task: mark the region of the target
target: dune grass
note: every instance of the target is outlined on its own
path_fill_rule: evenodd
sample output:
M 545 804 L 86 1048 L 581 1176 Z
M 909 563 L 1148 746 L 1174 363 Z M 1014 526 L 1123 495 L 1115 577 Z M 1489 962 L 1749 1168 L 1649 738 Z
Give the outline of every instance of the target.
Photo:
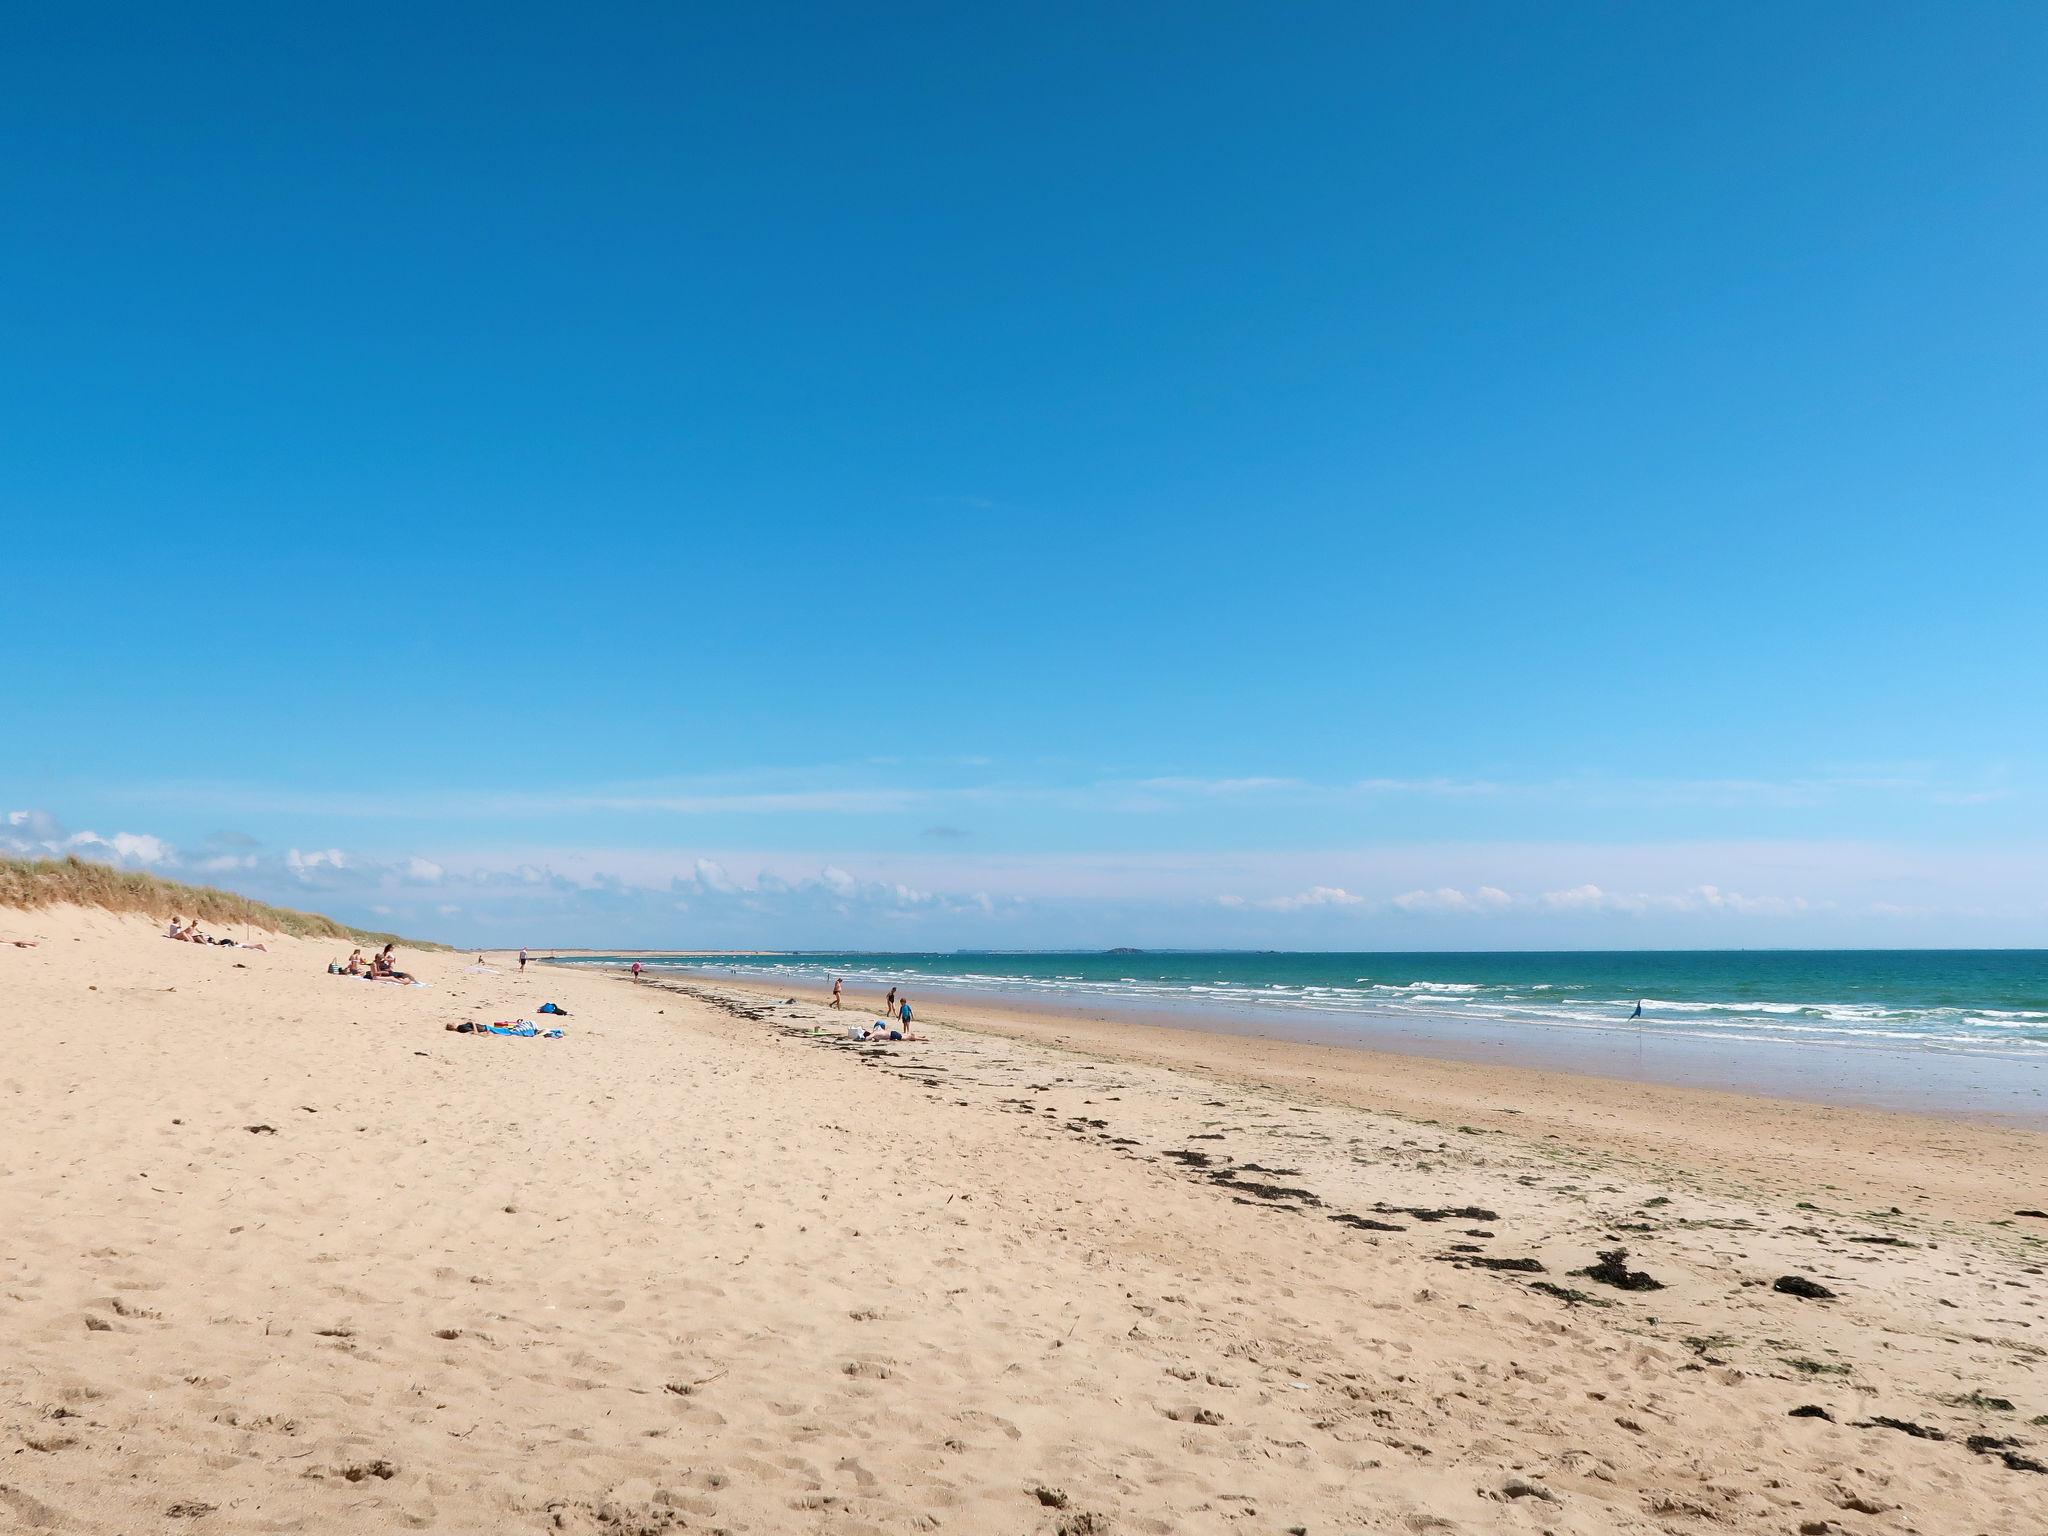
M 295 936 L 343 939 L 360 944 L 406 943 L 409 947 L 440 949 L 446 946 L 353 927 L 321 915 L 277 907 L 216 888 L 190 885 L 143 872 L 127 871 L 73 857 L 55 861 L 0 856 L 0 907 L 29 909 L 66 904 L 166 918 L 185 915 L 207 925 L 240 925 Z

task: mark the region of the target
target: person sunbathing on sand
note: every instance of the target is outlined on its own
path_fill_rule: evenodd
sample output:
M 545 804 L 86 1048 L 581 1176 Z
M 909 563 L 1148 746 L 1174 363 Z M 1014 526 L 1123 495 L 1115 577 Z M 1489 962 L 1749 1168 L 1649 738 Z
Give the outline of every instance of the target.
M 393 944 L 387 943 L 383 950 L 379 953 L 372 965 L 372 975 L 381 979 L 395 980 L 409 983 L 416 979 L 413 975 L 395 969 Z

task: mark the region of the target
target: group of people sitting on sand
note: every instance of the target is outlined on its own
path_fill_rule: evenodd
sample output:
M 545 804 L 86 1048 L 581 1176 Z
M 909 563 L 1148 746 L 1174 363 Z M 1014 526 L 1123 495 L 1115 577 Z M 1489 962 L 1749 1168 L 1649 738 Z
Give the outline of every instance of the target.
M 178 941 L 229 947 L 239 947 L 261 951 L 266 947 L 261 944 L 238 944 L 235 939 L 223 937 L 210 937 L 202 932 L 196 919 L 189 926 L 179 917 L 173 916 L 165 937 Z
M 378 980 L 389 980 L 408 983 L 416 981 L 414 975 L 395 969 L 394 946 L 388 942 L 374 957 L 365 962 L 360 948 L 354 949 L 345 964 L 329 962 L 328 974 L 355 976 Z
M 875 1042 L 920 1041 L 925 1038 L 912 1031 L 908 1019 L 903 1019 L 899 1028 L 879 1019 L 865 1027 L 857 1025 L 849 1026 L 848 1035 L 850 1039 Z

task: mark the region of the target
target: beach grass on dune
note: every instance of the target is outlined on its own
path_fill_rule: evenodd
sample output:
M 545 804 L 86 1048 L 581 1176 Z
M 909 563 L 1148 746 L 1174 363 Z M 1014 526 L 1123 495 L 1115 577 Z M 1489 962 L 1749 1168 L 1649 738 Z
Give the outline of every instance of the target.
M 47 860 L 0 856 L 0 907 L 30 909 L 68 904 L 117 912 L 136 912 L 156 917 L 189 916 L 203 923 L 254 927 L 300 937 L 345 939 L 357 943 L 401 942 L 398 935 L 355 928 L 322 915 L 269 905 L 228 891 L 183 883 L 143 872 L 121 870 L 75 857 Z M 416 948 L 446 948 L 430 941 L 402 940 Z

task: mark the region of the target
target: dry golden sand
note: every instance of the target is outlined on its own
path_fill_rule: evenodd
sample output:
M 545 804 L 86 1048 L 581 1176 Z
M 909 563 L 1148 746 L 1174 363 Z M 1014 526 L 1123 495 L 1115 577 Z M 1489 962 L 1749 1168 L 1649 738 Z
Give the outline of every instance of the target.
M 391 987 L 322 974 L 332 944 L 272 939 L 267 954 L 172 944 L 135 919 L 62 910 L 0 914 L 0 937 L 40 936 L 38 949 L 0 948 L 14 1040 L 0 1074 L 8 1138 L 0 1217 L 0 1529 L 72 1531 L 1165 1532 L 2041 1532 L 2048 1436 L 2042 1222 L 1992 1209 L 2042 1176 L 2042 1137 L 1886 1116 L 1812 1116 L 1732 1097 L 1694 1103 L 1699 1125 L 1658 1138 L 1596 1089 L 1391 1059 L 1376 1089 L 1298 1081 L 1251 1042 L 1204 1036 L 1195 1059 L 1137 1037 L 1074 1039 L 1080 1051 L 932 1019 L 928 1044 L 870 1049 L 812 1034 L 822 1008 L 547 969 L 470 974 L 468 955 L 405 956 L 433 985 Z M 444 1022 L 527 1015 L 549 997 L 570 1009 L 564 1041 L 457 1037 Z M 1627 1294 L 1566 1273 L 1618 1243 L 1668 1290 Z M 1811 1275 L 1839 1299 L 1806 1301 L 1770 1288 L 1780 1274 Z M 1544 1273 L 1473 1268 L 1475 1259 L 1535 1259 Z M 1878 1200 L 1896 1171 L 1928 1198 Z M 1530 1282 L 1570 1287 L 1608 1305 L 1561 1301 Z M 1954 1197 L 1973 1157 L 1982 1198 Z M 1474 1210 L 1428 1221 L 1399 1207 Z

